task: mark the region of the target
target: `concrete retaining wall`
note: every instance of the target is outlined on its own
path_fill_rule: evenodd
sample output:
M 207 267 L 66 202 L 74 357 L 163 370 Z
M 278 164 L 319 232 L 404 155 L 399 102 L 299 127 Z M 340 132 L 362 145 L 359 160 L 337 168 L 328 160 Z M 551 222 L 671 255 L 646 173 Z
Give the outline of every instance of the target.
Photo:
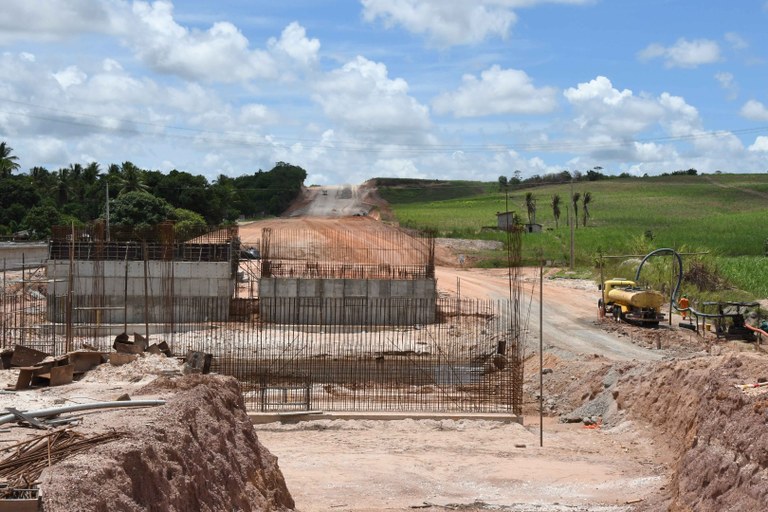
M 48 257 L 48 246 L 46 242 L 34 243 L 1 242 L 0 245 L 0 269 L 4 268 L 7 270 L 19 270 L 23 266 L 27 268 L 37 266 L 43 265 Z
M 410 325 L 431 323 L 435 322 L 436 300 L 436 283 L 434 279 L 408 280 L 303 279 L 283 278 L 262 278 L 259 282 L 259 313 L 262 320 L 268 322 L 290 324 L 361 325 Z
M 222 321 L 228 319 L 230 300 L 234 293 L 235 281 L 231 274 L 231 265 L 227 262 L 166 262 L 150 261 L 146 264 L 142 261 L 74 261 L 73 266 L 73 319 L 75 323 L 172 322 L 185 322 Z M 49 320 L 61 322 L 66 320 L 66 297 L 68 286 L 70 265 L 68 261 L 49 261 L 47 271 L 50 282 L 48 303 Z M 203 311 L 206 318 L 200 316 Z

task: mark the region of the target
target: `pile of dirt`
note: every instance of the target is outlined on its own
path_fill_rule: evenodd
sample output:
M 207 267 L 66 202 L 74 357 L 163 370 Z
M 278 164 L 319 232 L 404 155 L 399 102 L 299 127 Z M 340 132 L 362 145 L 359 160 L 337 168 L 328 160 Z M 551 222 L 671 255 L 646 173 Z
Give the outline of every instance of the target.
M 44 471 L 42 475 L 43 507 L 46 512 L 67 511 L 141 511 L 160 510 L 172 512 L 237 510 L 242 511 L 294 509 L 294 503 L 274 456 L 261 445 L 247 415 L 238 383 L 234 378 L 194 374 L 179 378 L 158 378 L 137 393 L 167 400 L 166 405 L 149 409 L 109 410 L 87 418 L 77 430 L 108 431 L 116 427 L 124 434 L 121 440 L 102 445 L 88 453 L 72 457 Z
M 721 511 L 726 510 L 768 510 L 768 437 L 764 434 L 768 421 L 768 387 L 743 390 L 736 385 L 754 383 L 768 375 L 765 358 L 762 354 L 730 353 L 720 356 L 707 356 L 653 363 L 628 363 L 595 369 L 593 375 L 584 377 L 584 382 L 595 383 L 580 406 L 562 417 L 565 422 L 595 416 L 600 417 L 605 428 L 618 427 L 627 420 L 645 426 L 653 441 L 663 446 L 671 469 L 670 486 L 652 503 L 645 503 L 649 507 L 667 507 L 671 510 Z
M 632 416 L 645 418 L 656 427 L 661 438 L 669 443 L 670 449 L 677 457 L 671 488 L 673 510 L 721 511 L 726 510 L 764 510 L 768 508 L 768 437 L 764 434 L 768 421 L 768 394 L 747 394 L 735 385 L 755 382 L 768 374 L 764 356 L 744 353 L 663 363 L 649 376 L 630 379 L 620 385 L 626 397 L 619 399 L 620 405 L 630 408 Z

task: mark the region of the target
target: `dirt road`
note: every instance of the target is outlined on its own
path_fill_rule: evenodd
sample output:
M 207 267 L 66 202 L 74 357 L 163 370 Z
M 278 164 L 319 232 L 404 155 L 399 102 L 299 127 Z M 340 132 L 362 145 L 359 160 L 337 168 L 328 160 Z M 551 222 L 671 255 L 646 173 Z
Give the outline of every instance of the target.
M 596 321 L 598 292 L 594 284 L 584 280 L 545 279 L 543 292 L 544 310 L 544 342 L 546 351 L 555 353 L 558 357 L 566 359 L 597 354 L 609 360 L 656 360 L 662 357 L 662 353 L 635 345 L 625 338 L 604 332 Z M 464 297 L 488 298 L 501 300 L 509 298 L 509 273 L 507 269 L 464 269 L 437 267 L 436 272 L 439 291 L 451 294 L 459 293 Z M 538 347 L 539 333 L 539 290 L 538 269 L 522 269 L 520 276 L 523 290 L 521 317 L 527 327 L 528 345 Z
M 336 186 L 313 187 L 306 189 L 301 206 L 290 211 L 288 216 L 292 218 L 305 217 L 317 217 L 334 218 L 366 215 L 371 207 L 363 203 L 359 187 L 355 185 L 340 185 Z

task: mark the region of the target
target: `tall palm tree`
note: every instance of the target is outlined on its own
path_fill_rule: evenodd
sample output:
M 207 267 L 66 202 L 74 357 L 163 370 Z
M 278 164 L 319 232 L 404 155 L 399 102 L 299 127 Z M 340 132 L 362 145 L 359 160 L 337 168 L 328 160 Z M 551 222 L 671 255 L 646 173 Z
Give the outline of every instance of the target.
M 525 194 L 525 202 L 529 221 L 529 225 L 535 223 L 536 207 L 536 200 L 534 195 L 531 191 Z
M 582 199 L 583 205 L 583 226 L 586 227 L 587 225 L 587 220 L 590 216 L 588 206 L 591 202 L 592 197 L 590 192 L 585 192 Z
M 572 197 L 573 213 L 574 211 L 573 220 L 574 224 L 573 225 L 574 227 L 578 227 L 578 203 L 581 196 L 582 195 L 578 192 L 574 192 Z
M 120 189 L 119 194 L 135 191 L 147 191 L 148 187 L 144 182 L 145 176 L 144 171 L 139 168 L 129 161 L 122 163 L 119 183 Z
M 561 212 L 561 207 L 560 209 L 561 202 L 561 198 L 558 194 L 554 194 L 551 200 L 551 204 L 553 211 L 553 215 L 555 219 L 556 223 L 556 228 L 559 227 L 559 219 Z
M 70 200 L 71 190 L 70 186 L 71 182 L 70 175 L 72 169 L 65 167 L 59 169 L 55 177 L 54 191 L 54 195 L 58 207 L 60 208 L 67 204 Z
M 19 169 L 18 157 L 12 154 L 13 149 L 4 142 L 0 142 L 0 178 L 5 178 L 11 176 L 12 172 Z
M 84 199 L 85 193 L 84 184 L 82 180 L 83 170 L 83 166 L 78 163 L 74 164 L 70 164 L 69 169 L 69 177 L 68 175 L 69 188 L 76 200 L 81 204 Z

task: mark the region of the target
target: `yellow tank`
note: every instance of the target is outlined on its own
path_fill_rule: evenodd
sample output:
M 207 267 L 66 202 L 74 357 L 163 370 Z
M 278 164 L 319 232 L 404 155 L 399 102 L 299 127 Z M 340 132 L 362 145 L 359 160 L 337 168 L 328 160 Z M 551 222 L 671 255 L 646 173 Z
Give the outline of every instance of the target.
M 635 290 L 629 289 L 613 288 L 607 292 L 608 301 L 632 306 L 638 308 L 646 308 L 657 309 L 661 307 L 665 300 L 664 296 L 659 292 L 651 290 Z
M 603 300 L 605 304 L 616 303 L 624 306 L 644 309 L 648 308 L 657 309 L 665 302 L 664 296 L 658 291 L 639 289 L 634 281 L 620 278 L 616 278 L 605 281 L 603 289 Z

